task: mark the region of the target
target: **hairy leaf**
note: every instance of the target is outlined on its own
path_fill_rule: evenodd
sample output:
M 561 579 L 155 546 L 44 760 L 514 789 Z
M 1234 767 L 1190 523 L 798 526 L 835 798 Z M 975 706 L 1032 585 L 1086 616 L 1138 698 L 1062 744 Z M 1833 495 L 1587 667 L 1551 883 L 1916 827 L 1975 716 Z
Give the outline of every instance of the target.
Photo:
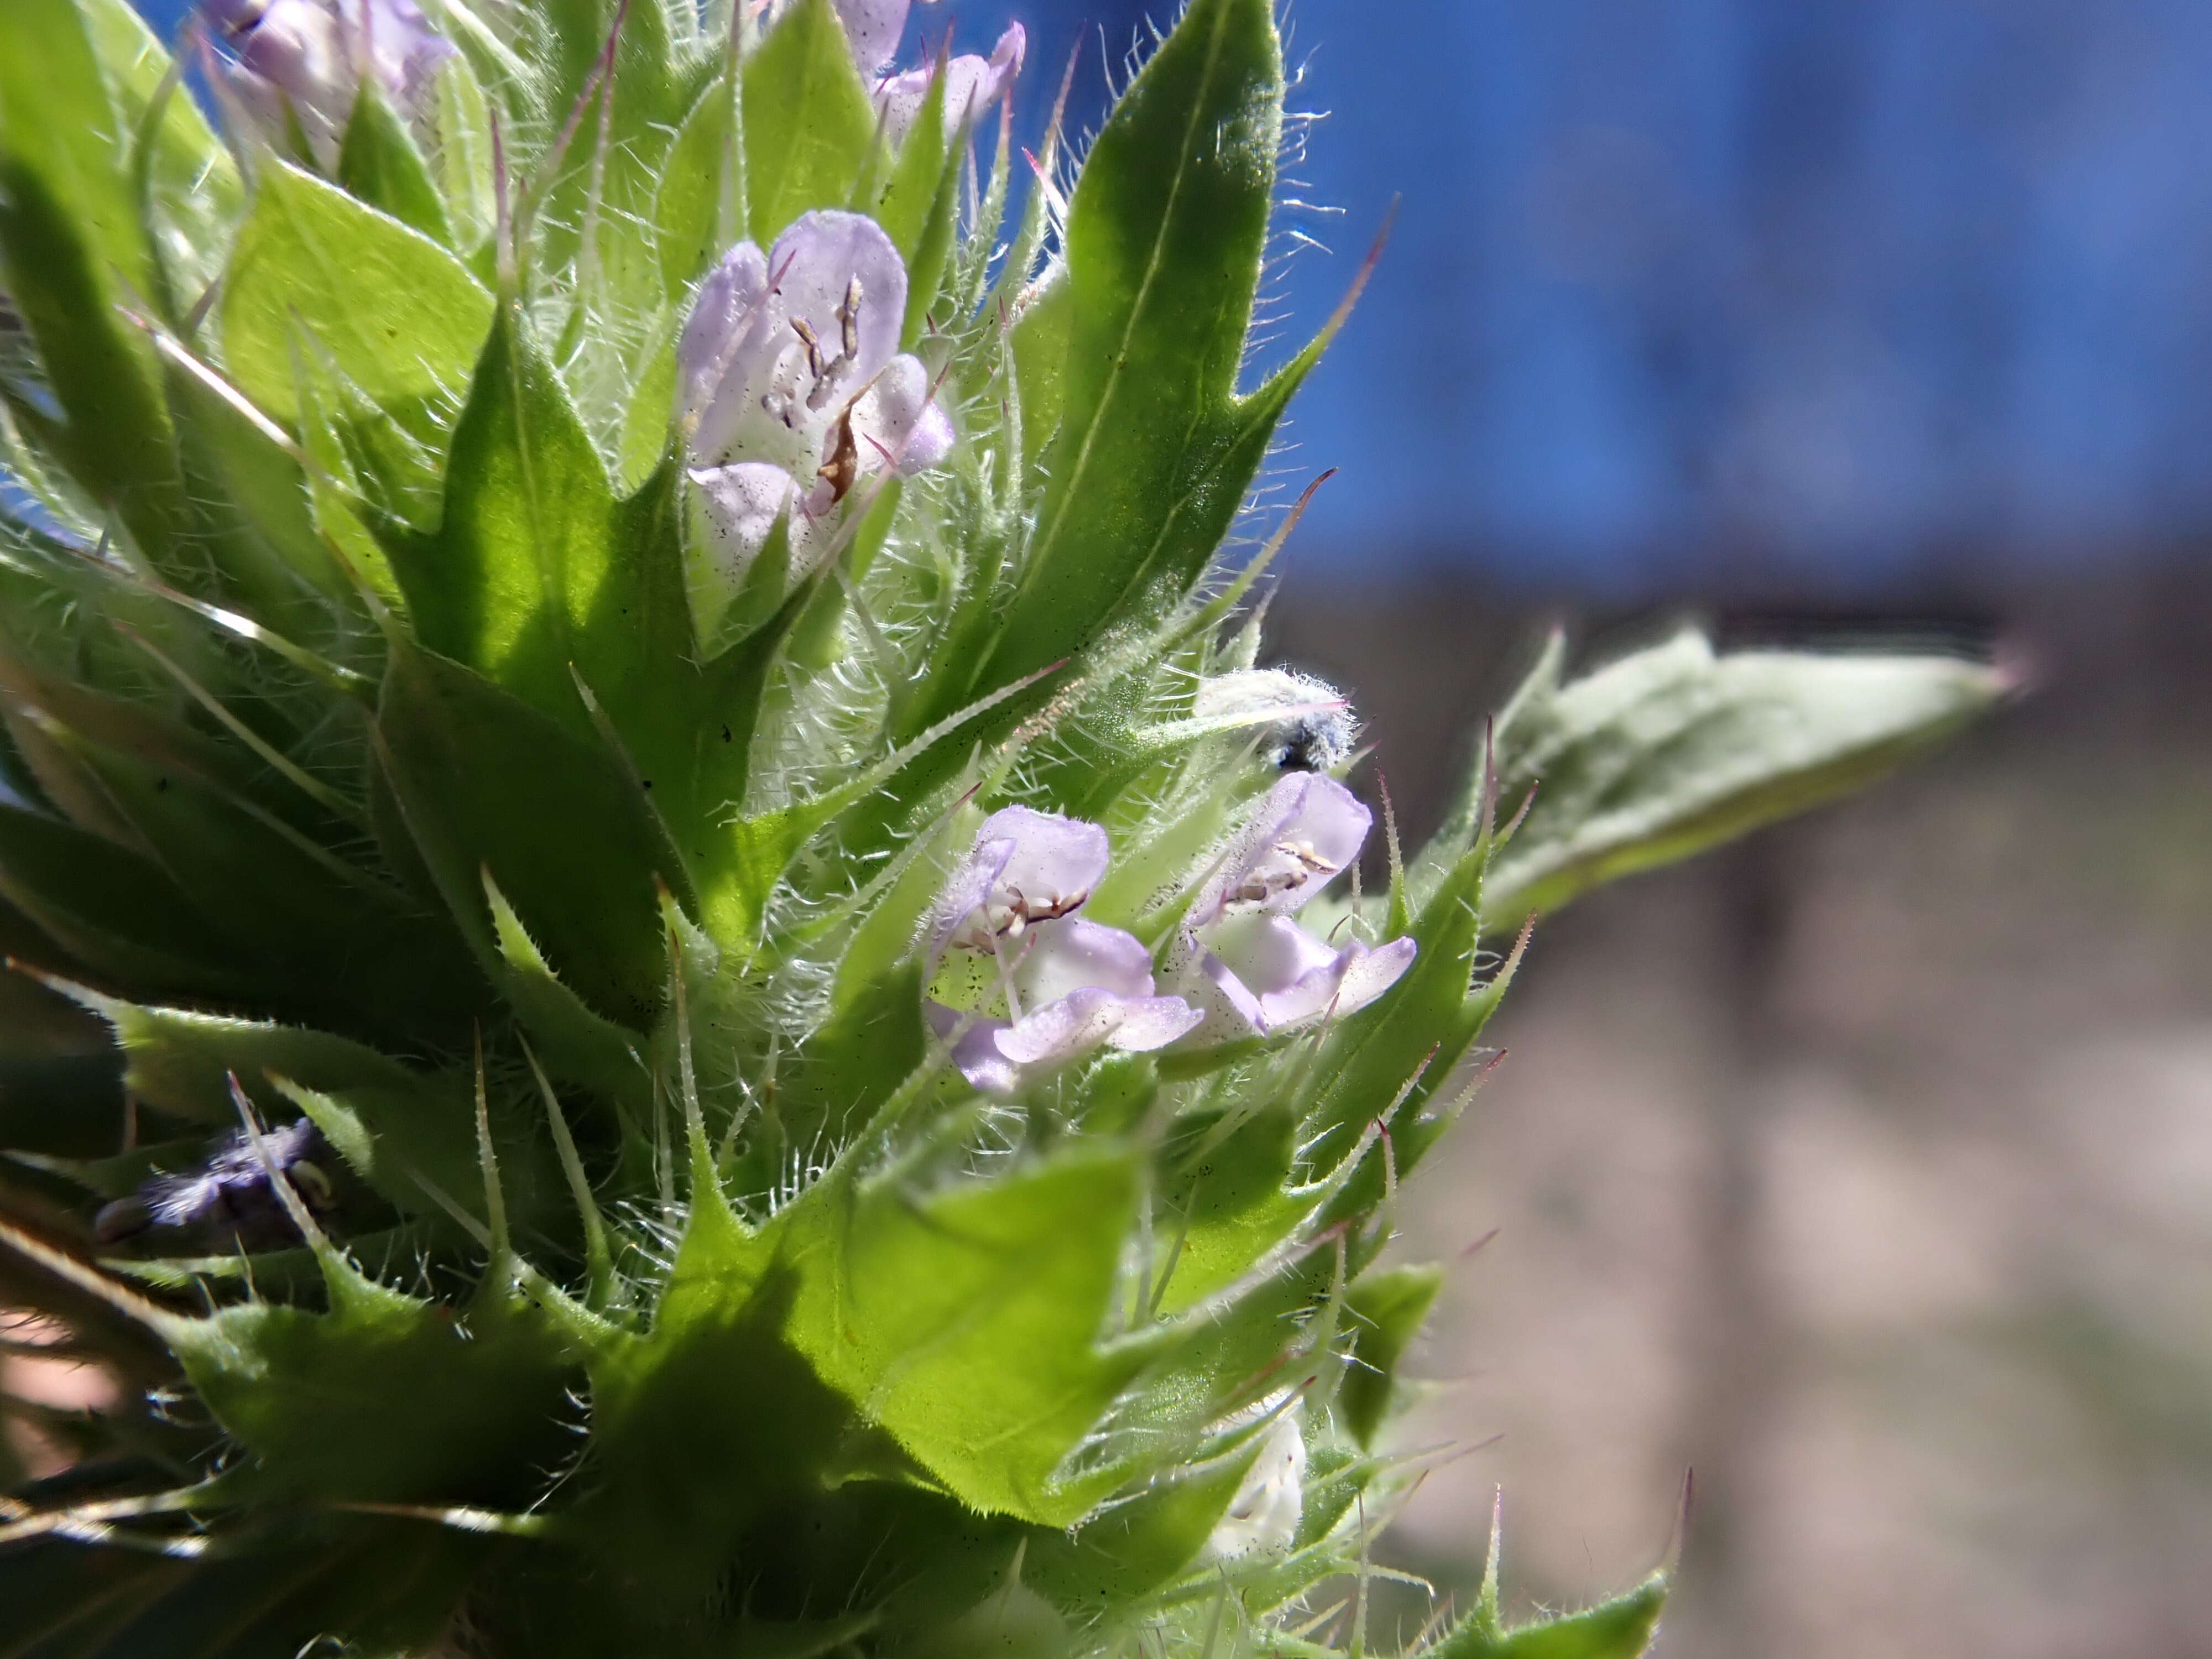
M 1993 706 L 2009 689 L 2000 672 L 1953 658 L 1750 652 L 1717 657 L 1701 635 L 1689 631 L 1571 684 L 1561 684 L 1561 653 L 1555 648 L 1516 697 L 1498 732 L 1501 798 L 1510 813 L 1533 788 L 1535 802 L 1492 870 L 1484 907 L 1486 925 L 1510 927 L 1531 913 L 1555 908 L 1596 884 L 1684 857 L 1864 784 Z
M 498 967 L 483 883 L 489 872 L 563 979 L 602 1015 L 641 1030 L 657 1016 L 666 972 L 656 882 L 683 886 L 647 801 L 605 750 L 574 734 L 461 665 L 395 639 L 377 722 L 386 767 L 406 829 L 488 969 Z M 580 892 L 594 895 L 588 905 L 574 902 Z
M 1498 1625 L 1493 1611 L 1486 1615 L 1480 1610 L 1427 1651 L 1437 1659 L 1639 1659 L 1656 1631 L 1668 1592 L 1664 1579 L 1655 1578 L 1632 1593 L 1583 1612 L 1549 1620 L 1540 1620 L 1507 1631 Z
M 62 418 L 46 427 L 53 449 L 82 487 L 123 520 L 149 559 L 173 560 L 187 511 L 154 355 L 145 337 L 117 313 L 118 304 L 155 293 L 155 273 L 129 172 L 121 118 L 111 102 L 82 16 L 73 0 L 23 0 L 0 9 L 0 256 L 12 305 L 30 328 Z
M 1273 386 L 1243 399 L 1235 391 L 1263 255 L 1281 123 L 1281 54 L 1270 0 L 1195 0 L 1117 106 L 1085 164 L 1068 216 L 1066 253 L 1071 314 L 1060 456 L 1040 514 L 1025 573 L 997 648 L 976 684 L 986 690 L 1073 653 L 1124 616 L 1158 614 L 1181 599 L 1212 558 L 1255 471 L 1288 389 Z
M 447 427 L 493 319 L 493 299 L 454 255 L 427 237 L 295 167 L 272 161 L 263 167 L 221 304 L 226 359 L 231 375 L 262 410 L 281 420 L 296 422 L 303 415 L 301 371 L 330 378 L 389 420 L 401 453 L 393 460 L 416 484 L 434 486 L 446 446 Z
M 793 219 L 813 209 L 844 205 L 868 156 L 876 120 L 832 0 L 796 0 L 745 64 L 744 75 L 744 146 L 750 239 L 765 249 Z
M 450 246 L 453 239 L 445 198 L 406 125 L 371 81 L 365 82 L 345 131 L 338 159 L 337 182 L 358 200 L 379 210 L 434 241 Z

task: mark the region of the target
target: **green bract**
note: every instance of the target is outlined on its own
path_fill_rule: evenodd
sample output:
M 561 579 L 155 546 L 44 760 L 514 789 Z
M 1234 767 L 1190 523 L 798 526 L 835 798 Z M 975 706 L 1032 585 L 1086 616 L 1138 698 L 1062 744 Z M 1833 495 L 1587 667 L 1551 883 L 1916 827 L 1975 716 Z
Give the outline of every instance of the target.
M 1317 681 L 1261 671 L 1220 550 L 1319 341 L 1270 380 L 1241 383 L 1283 128 L 1273 0 L 1191 0 L 1079 166 L 1050 145 L 1018 222 L 1002 94 L 1022 43 L 890 76 L 852 44 L 896 37 L 896 0 L 210 0 L 202 26 L 218 124 L 121 0 L 8 0 L 0 8 L 1 932 L 18 966 L 105 1022 L 108 1053 L 21 1070 L 0 1103 L 0 1291 L 52 1314 L 125 1385 L 123 1407 L 74 1423 L 78 1466 L 0 1503 L 0 1652 L 29 1656 L 593 1656 L 1361 1651 L 1356 1616 L 1318 1620 L 1408 1473 L 1382 1453 L 1395 1374 L 1437 1289 L 1432 1270 L 1383 1261 L 1395 1193 L 1484 1075 L 1480 1034 L 1511 973 L 1480 952 L 1528 914 L 1857 782 L 1999 694 L 1987 670 L 1933 659 L 1717 658 L 1691 637 L 1565 684 L 1554 653 L 1508 712 L 1452 823 L 1364 899 L 1322 890 L 1359 857 L 1371 815 L 1340 779 L 1352 717 Z M 1607 1659 L 1642 1650 L 1664 1587 L 1551 1625 L 1508 1631 L 1494 1585 L 1429 1651 Z

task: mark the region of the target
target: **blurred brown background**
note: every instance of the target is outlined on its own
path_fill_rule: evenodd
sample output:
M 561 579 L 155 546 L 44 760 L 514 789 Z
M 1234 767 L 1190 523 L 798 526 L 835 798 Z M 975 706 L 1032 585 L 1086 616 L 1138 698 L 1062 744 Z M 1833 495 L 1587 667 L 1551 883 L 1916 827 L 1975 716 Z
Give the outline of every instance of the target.
M 1495 1228 L 1497 1238 L 1454 1267 L 1422 1368 L 1440 1382 L 1403 1437 L 1466 1452 L 1431 1475 L 1401 1518 L 1395 1559 L 1466 1595 L 1478 1570 L 1494 1487 L 1504 1486 L 1509 1582 L 1526 1601 L 1574 1607 L 1633 1583 L 1668 1549 L 1686 1469 L 1697 1474 L 1682 1589 L 1661 1651 L 1703 1659 L 2212 1655 L 2201 1569 L 2212 1559 L 2212 580 L 2202 559 L 2174 558 L 2159 573 L 2070 581 L 1965 604 L 1931 592 L 1889 617 L 1783 609 L 1704 611 L 1725 639 L 1993 639 L 2031 665 L 2033 695 L 1963 743 L 1868 795 L 1692 866 L 1626 882 L 1538 927 L 1531 957 L 1490 1036 L 1510 1056 L 1411 1195 L 1405 1253 L 1449 1261 Z M 1603 617 L 1489 605 L 1470 587 L 1364 594 L 1291 583 L 1274 614 L 1283 657 L 1336 677 L 1352 692 L 1413 839 L 1435 819 L 1467 726 L 1498 704 L 1548 620 L 1561 616 L 1591 656 L 1644 641 L 1684 611 Z

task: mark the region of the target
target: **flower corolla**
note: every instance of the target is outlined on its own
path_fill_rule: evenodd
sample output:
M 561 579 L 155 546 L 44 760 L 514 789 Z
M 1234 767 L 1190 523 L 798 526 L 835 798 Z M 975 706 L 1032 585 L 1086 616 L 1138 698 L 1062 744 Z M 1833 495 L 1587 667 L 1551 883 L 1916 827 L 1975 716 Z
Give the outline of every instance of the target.
M 1289 914 L 1315 897 L 1357 857 L 1371 825 L 1371 814 L 1342 784 L 1323 775 L 1299 772 L 1281 777 L 1218 860 L 1187 915 L 1184 948 L 1188 987 L 1205 1012 L 1193 1044 L 1218 1043 L 1280 1031 L 1364 1007 L 1389 988 L 1413 963 L 1418 947 L 1409 937 L 1370 948 L 1357 939 L 1336 949 L 1304 930 Z
M 911 0 L 835 0 L 858 68 L 866 82 L 890 143 L 899 146 L 910 131 L 939 69 L 934 64 L 898 73 L 891 70 L 904 29 Z M 980 115 L 1005 94 L 1020 72 L 1026 52 L 1026 33 L 1018 21 L 1006 27 L 988 58 L 970 53 L 951 57 L 943 66 L 946 79 L 944 118 L 948 133 Z
M 678 406 L 707 593 L 724 606 L 736 594 L 780 518 L 787 517 L 793 584 L 817 569 L 834 548 L 841 505 L 862 481 L 887 467 L 908 476 L 937 465 L 951 450 L 954 432 L 920 360 L 897 349 L 907 301 L 907 270 L 890 238 L 872 219 L 848 211 L 819 210 L 795 220 L 766 254 L 751 241 L 733 247 L 702 283 L 679 344 Z
M 946 132 L 956 132 L 963 123 L 976 120 L 1007 92 L 1020 73 L 1026 52 L 1026 33 L 1018 22 L 1010 24 L 998 40 L 988 58 L 972 54 L 952 55 L 941 67 L 945 78 L 944 119 Z M 915 124 L 939 67 L 934 63 L 920 68 L 883 76 L 872 84 L 872 96 L 891 143 L 901 144 Z
M 231 55 L 222 67 L 226 82 L 264 130 L 276 136 L 284 131 L 288 107 L 325 167 L 333 166 L 364 76 L 371 77 L 400 112 L 415 117 L 423 109 L 436 70 L 456 49 L 430 25 L 413 0 L 203 0 L 202 16 Z
M 1103 1045 L 1130 1053 L 1160 1048 L 1191 1030 L 1201 1016 L 1180 997 L 1156 995 L 1148 951 L 1134 936 L 1077 915 L 1107 872 L 1108 838 L 1099 825 L 1012 805 L 987 818 L 969 854 L 948 880 L 933 918 L 930 945 L 931 994 L 925 1010 L 933 1030 L 952 1042 L 951 1058 L 971 1085 L 1001 1097 Z

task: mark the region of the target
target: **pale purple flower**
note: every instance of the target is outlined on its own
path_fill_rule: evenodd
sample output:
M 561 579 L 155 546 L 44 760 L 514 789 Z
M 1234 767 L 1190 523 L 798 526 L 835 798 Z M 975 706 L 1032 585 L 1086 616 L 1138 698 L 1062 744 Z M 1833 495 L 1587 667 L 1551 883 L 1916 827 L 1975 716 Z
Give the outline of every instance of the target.
M 951 447 L 954 432 L 919 359 L 897 350 L 907 299 L 907 273 L 895 245 L 874 221 L 851 212 L 821 210 L 795 220 L 766 255 L 750 241 L 734 246 L 702 283 L 680 343 L 678 402 L 708 588 L 724 605 L 738 591 L 779 517 L 788 515 L 793 582 L 817 569 L 834 547 L 842 504 L 865 479 L 888 467 L 908 476 L 940 464 Z
M 1231 841 L 1187 915 L 1180 981 L 1203 1010 L 1203 1022 L 1190 1036 L 1194 1047 L 1276 1033 L 1364 1007 L 1395 983 L 1414 960 L 1418 945 L 1407 937 L 1371 949 L 1356 939 L 1336 949 L 1302 928 L 1289 915 L 1314 897 L 1357 856 L 1371 824 L 1371 814 L 1343 785 L 1323 775 L 1301 773 L 1279 780 L 1246 827 Z
M 910 0 L 835 0 L 836 9 L 847 33 L 855 62 L 864 77 L 873 80 L 883 75 L 896 55 L 909 10 Z
M 947 134 L 957 131 L 963 123 L 975 119 L 1004 95 L 1019 75 L 1026 52 L 1026 33 L 1018 21 L 1004 30 L 988 59 L 969 53 L 952 57 L 943 65 L 946 81 L 944 120 Z M 934 62 L 922 67 L 881 77 L 873 83 L 873 97 L 891 143 L 902 144 L 917 118 L 939 68 Z
M 904 31 L 911 0 L 834 0 L 857 66 L 867 83 L 892 145 L 901 144 L 914 124 L 937 69 L 935 63 L 896 74 L 890 69 Z M 962 123 L 979 115 L 1006 93 L 1020 71 L 1026 52 L 1026 33 L 1016 22 L 1003 31 L 988 58 L 971 54 L 954 55 L 946 64 L 945 131 L 956 131 Z
M 930 951 L 932 993 L 925 1011 L 934 1030 L 952 1042 L 951 1059 L 974 1087 L 1002 1097 L 1100 1047 L 1140 1053 L 1164 1047 L 1194 1028 L 1201 1016 L 1180 997 L 1156 995 L 1150 954 L 1136 937 L 1076 915 L 1107 871 L 1107 836 L 1097 825 L 1014 805 L 987 818 L 969 854 L 946 884 L 933 921 Z
M 1210 933 L 1199 969 L 1205 988 L 1201 999 L 1214 1028 L 1224 1037 L 1262 1035 L 1292 1028 L 1332 1014 L 1341 1016 L 1364 1006 L 1390 988 L 1411 964 L 1418 950 L 1412 938 L 1401 938 L 1371 950 L 1356 940 L 1336 951 L 1286 916 L 1259 915 L 1228 917 Z
M 1256 813 L 1232 841 L 1191 909 L 1190 926 L 1203 928 L 1226 915 L 1261 911 L 1280 914 L 1294 910 L 1312 898 L 1357 857 L 1371 825 L 1371 813 L 1340 782 L 1322 774 L 1299 773 L 1283 777 L 1273 787 Z
M 402 114 L 418 117 L 424 106 L 436 70 L 456 49 L 430 26 L 413 0 L 202 0 L 201 13 L 210 32 L 232 54 L 222 66 L 225 79 L 250 112 L 272 134 L 283 132 L 288 105 L 324 166 L 332 166 L 364 76 L 371 76 Z

